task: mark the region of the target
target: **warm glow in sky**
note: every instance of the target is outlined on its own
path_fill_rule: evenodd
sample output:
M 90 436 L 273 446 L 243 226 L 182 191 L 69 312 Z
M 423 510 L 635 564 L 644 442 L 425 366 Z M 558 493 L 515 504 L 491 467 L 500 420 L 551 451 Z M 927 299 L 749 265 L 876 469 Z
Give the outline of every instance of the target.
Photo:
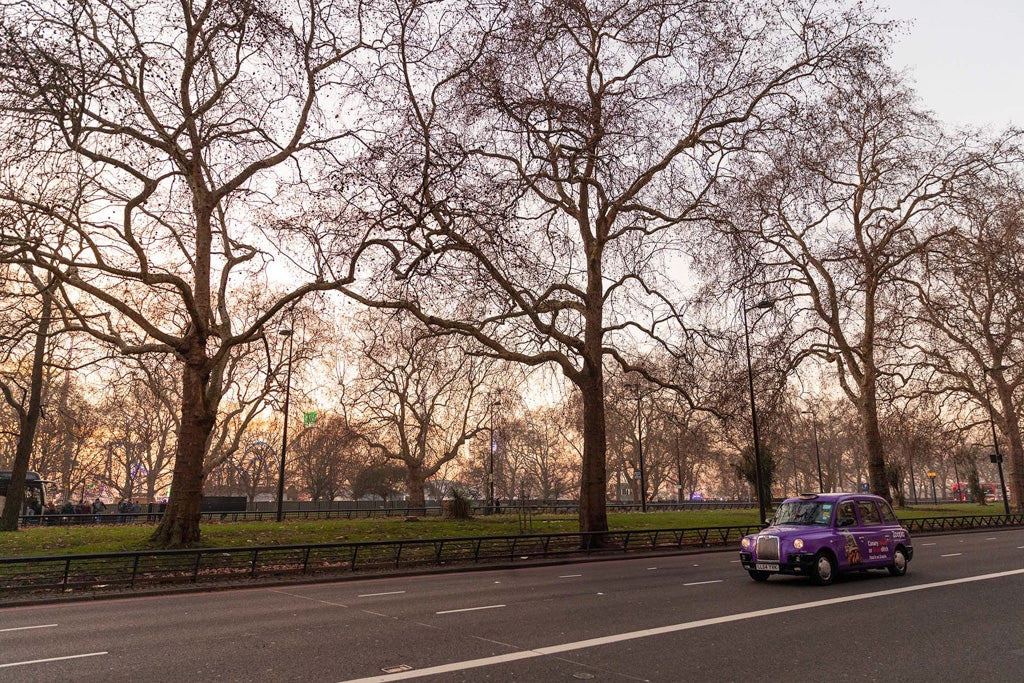
M 1011 123 L 1024 126 L 1024 11 L 1024 0 L 880 0 L 889 4 L 891 18 L 912 21 L 911 26 L 898 39 L 894 48 L 893 63 L 898 68 L 906 68 L 916 83 L 924 106 L 949 123 L 1003 128 Z

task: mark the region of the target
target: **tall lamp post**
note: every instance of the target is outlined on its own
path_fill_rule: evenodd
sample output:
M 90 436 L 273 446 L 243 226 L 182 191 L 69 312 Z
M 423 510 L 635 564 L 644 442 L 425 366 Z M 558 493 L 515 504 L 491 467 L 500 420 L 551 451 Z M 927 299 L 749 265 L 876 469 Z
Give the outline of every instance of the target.
M 776 302 L 772 299 L 763 300 L 748 309 L 744 293 L 742 309 L 742 320 L 744 328 L 744 336 L 750 398 L 750 404 L 752 423 L 752 434 L 754 453 L 755 475 L 755 484 L 758 501 L 759 517 L 762 525 L 766 525 L 766 505 L 764 499 L 763 472 L 760 449 L 759 434 L 757 419 L 749 336 L 750 332 L 747 320 L 747 310 L 767 310 L 773 308 Z
M 283 518 L 283 502 L 285 469 L 288 432 L 288 418 L 290 402 L 290 382 L 292 371 L 293 329 L 281 329 L 278 334 L 288 338 L 288 367 L 286 377 L 286 390 L 284 408 L 284 421 L 282 437 L 281 454 L 279 465 L 279 475 L 277 491 L 277 499 L 276 518 L 277 522 L 281 522 Z
M 641 403 L 642 398 L 641 387 L 639 383 L 630 383 L 625 386 L 636 392 L 636 413 L 637 445 L 639 469 L 640 491 L 641 509 L 645 514 L 647 510 L 645 467 L 642 440 Z
M 489 427 L 488 480 L 488 502 L 487 504 L 488 514 L 493 514 L 495 510 L 494 460 L 495 443 L 494 436 L 494 408 L 501 405 L 500 400 L 493 400 L 490 405 Z
M 1002 372 L 1013 366 L 1006 364 L 993 367 L 985 367 L 984 370 L 986 374 L 985 386 L 986 390 L 986 399 L 988 404 L 994 451 L 993 459 L 997 465 L 998 469 L 1001 490 L 1004 506 L 1004 511 L 1006 515 L 1010 514 L 1002 464 L 1002 457 L 999 451 L 999 447 L 994 418 L 994 411 L 990 397 L 989 384 L 987 376 L 997 372 Z
M 817 468 L 818 479 L 819 483 L 819 492 L 824 492 L 824 489 L 819 444 L 816 426 L 816 416 L 814 412 L 810 410 L 806 410 L 801 413 L 811 415 Z

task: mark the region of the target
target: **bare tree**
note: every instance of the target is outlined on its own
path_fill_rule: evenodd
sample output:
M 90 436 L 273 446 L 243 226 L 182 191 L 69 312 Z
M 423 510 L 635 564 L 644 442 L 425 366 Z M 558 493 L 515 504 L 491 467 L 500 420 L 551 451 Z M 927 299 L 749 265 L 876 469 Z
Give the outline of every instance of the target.
M 325 116 L 320 101 L 344 102 L 348 95 L 346 59 L 362 46 L 360 4 L 327 0 L 204 2 L 162 0 L 141 4 L 118 0 L 5 2 L 1 49 L 8 74 L 0 91 L 8 115 L 25 127 L 43 131 L 40 152 L 71 156 L 91 183 L 92 202 L 84 207 L 59 202 L 33 208 L 62 219 L 78 235 L 68 249 L 54 250 L 45 235 L 26 240 L 35 254 L 50 258 L 77 327 L 131 355 L 152 352 L 173 355 L 182 373 L 182 397 L 171 499 L 153 541 L 171 547 L 197 542 L 204 459 L 224 391 L 224 372 L 233 350 L 258 338 L 279 312 L 307 292 L 331 287 L 318 273 L 299 278 L 299 284 L 252 309 L 234 304 L 238 279 L 258 280 L 281 243 L 274 233 L 273 202 L 294 195 L 305 178 L 303 167 L 287 163 L 311 156 L 348 134 L 339 117 Z
M 1024 193 L 1020 178 L 1008 173 L 990 173 L 962 187 L 954 196 L 957 212 L 949 218 L 955 228 L 921 255 L 923 277 L 910 281 L 917 294 L 923 336 L 912 344 L 924 373 L 919 372 L 928 393 L 952 391 L 970 399 L 982 408 L 984 414 L 978 417 L 983 427 L 991 415 L 1008 442 L 1011 499 L 1017 511 L 1024 511 L 1024 450 L 1020 431 L 1021 389 L 1024 385 L 1024 255 Z M 994 162 L 1001 154 L 997 148 L 992 153 Z
M 652 0 L 619 3 L 515 2 L 466 8 L 454 3 L 396 3 L 383 95 L 395 126 L 372 169 L 392 168 L 374 196 L 391 256 L 381 268 L 401 275 L 402 291 L 350 286 L 344 290 L 367 304 L 405 308 L 429 324 L 469 336 L 497 357 L 533 366 L 555 364 L 582 396 L 583 427 L 580 526 L 585 532 L 606 530 L 605 359 L 610 357 L 624 367 L 641 369 L 615 349 L 618 342 L 633 335 L 694 341 L 681 332 L 682 313 L 673 303 L 659 267 L 677 256 L 676 228 L 703 217 L 703 201 L 729 154 L 784 114 L 784 95 L 792 84 L 830 66 L 874 37 L 872 20 L 858 9 L 838 12 L 829 2 L 768 2 L 755 5 L 722 1 L 682 4 Z
M 447 463 L 455 459 L 466 445 L 482 430 L 487 413 L 487 382 L 493 378 L 495 363 L 489 359 L 471 356 L 464 347 L 464 341 L 457 336 L 433 334 L 409 314 L 370 311 L 363 318 L 361 328 L 363 334 L 359 355 L 359 386 L 353 398 L 355 408 L 360 414 L 359 432 L 366 443 L 385 457 L 404 466 L 410 506 L 420 508 L 425 505 L 424 483 Z
M 733 225 L 763 268 L 759 275 L 780 295 L 794 298 L 806 314 L 810 329 L 803 335 L 804 357 L 815 356 L 834 368 L 841 387 L 860 415 L 866 463 L 872 492 L 889 499 L 883 443 L 879 427 L 879 384 L 885 373 L 886 355 L 898 346 L 908 312 L 901 305 L 908 293 L 902 283 L 912 269 L 914 260 L 942 231 L 935 216 L 948 205 L 950 190 L 986 162 L 965 144 L 948 139 L 936 122 L 916 109 L 913 92 L 896 76 L 867 61 L 863 67 L 838 75 L 802 105 L 805 114 L 775 146 L 742 170 L 745 210 L 733 215 Z

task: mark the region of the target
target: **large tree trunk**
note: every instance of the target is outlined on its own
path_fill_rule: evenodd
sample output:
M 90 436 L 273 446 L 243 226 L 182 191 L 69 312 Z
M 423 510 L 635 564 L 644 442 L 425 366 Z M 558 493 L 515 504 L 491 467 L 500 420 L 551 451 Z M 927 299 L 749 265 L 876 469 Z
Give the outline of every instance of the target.
M 1005 381 L 999 381 L 997 387 L 1003 416 L 1002 425 L 1003 431 L 1009 443 L 1009 464 L 1008 468 L 1009 480 L 1007 487 L 1009 491 L 1009 498 L 1016 512 L 1024 513 L 1024 446 L 1021 439 L 1020 424 L 1014 408 L 1012 393 Z
M 598 371 L 595 377 L 586 373 L 579 387 L 582 395 L 583 413 L 583 458 L 581 480 L 579 519 L 580 530 L 584 532 L 599 532 L 608 530 L 606 503 L 606 454 L 605 405 L 603 391 L 603 379 Z M 599 545 L 598 539 L 592 539 L 592 545 Z
M 407 484 L 408 494 L 409 514 L 425 514 L 425 480 L 424 473 L 421 466 L 417 465 L 407 465 Z
M 0 531 L 16 531 L 18 527 L 18 520 L 24 501 L 25 478 L 27 473 L 36 431 L 41 411 L 41 399 L 46 343 L 52 311 L 52 295 L 49 290 L 42 292 L 42 307 L 36 335 L 30 381 L 28 409 L 19 409 L 19 434 L 10 482 L 0 521 Z
M 884 449 L 879 426 L 876 391 L 873 378 L 869 378 L 862 389 L 862 399 L 859 409 L 862 422 L 869 483 L 871 493 L 880 496 L 891 503 L 891 498 L 885 468 Z
M 215 425 L 217 408 L 209 405 L 207 400 L 210 375 L 204 341 L 194 332 L 186 340 L 186 360 L 183 373 L 181 415 L 171 487 L 171 495 L 159 525 L 150 538 L 153 543 L 161 547 L 175 547 L 192 545 L 200 540 L 199 522 L 203 480 L 203 463 L 210 435 Z

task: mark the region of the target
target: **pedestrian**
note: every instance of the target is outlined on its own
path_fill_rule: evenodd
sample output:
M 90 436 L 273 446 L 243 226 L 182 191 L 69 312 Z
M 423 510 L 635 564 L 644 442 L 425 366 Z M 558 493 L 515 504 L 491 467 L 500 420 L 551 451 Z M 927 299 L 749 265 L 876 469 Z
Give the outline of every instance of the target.
M 94 520 L 97 524 L 101 522 L 100 516 L 105 512 L 106 507 L 99 497 L 97 497 L 92 505 L 92 511 L 94 516 Z

